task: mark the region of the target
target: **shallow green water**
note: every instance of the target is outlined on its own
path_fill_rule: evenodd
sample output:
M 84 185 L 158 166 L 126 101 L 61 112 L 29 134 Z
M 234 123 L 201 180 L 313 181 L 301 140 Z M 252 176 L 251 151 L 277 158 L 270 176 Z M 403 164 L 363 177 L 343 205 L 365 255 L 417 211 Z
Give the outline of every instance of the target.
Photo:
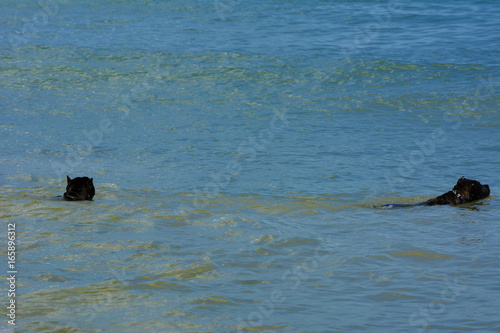
M 57 6 L 8 1 L 0 11 L 6 38 L 0 40 L 0 211 L 6 236 L 9 223 L 16 223 L 16 332 L 413 332 L 500 331 L 499 297 L 498 171 L 500 130 L 498 107 L 498 6 L 492 1 L 454 2 L 342 2 L 239 1 L 59 2 Z M 388 203 L 417 203 L 448 191 L 462 175 L 489 184 L 493 195 L 482 201 L 457 207 L 416 207 L 409 209 L 380 210 L 374 207 Z M 92 202 L 62 202 L 66 176 L 93 176 L 97 194 Z M 5 316 L 0 329 L 12 331 Z M 0 251 L 7 258 L 6 237 Z M 6 305 L 10 298 L 5 291 L 1 298 Z

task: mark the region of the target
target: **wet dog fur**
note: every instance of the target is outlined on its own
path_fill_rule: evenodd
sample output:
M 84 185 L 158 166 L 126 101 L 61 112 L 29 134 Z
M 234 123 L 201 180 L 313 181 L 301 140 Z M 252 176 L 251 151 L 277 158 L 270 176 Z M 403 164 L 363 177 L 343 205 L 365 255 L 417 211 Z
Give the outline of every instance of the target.
M 482 185 L 479 181 L 467 179 L 465 177 L 461 177 L 451 191 L 437 197 L 418 204 L 410 205 L 392 204 L 384 205 L 380 207 L 385 209 L 390 208 L 420 206 L 449 205 L 457 205 L 483 199 L 490 195 L 490 189 L 488 185 Z
M 95 194 L 95 189 L 93 183 L 93 178 L 83 177 L 77 177 L 72 179 L 67 175 L 67 184 L 66 191 L 63 196 L 65 200 L 73 201 L 88 200 L 92 200 Z

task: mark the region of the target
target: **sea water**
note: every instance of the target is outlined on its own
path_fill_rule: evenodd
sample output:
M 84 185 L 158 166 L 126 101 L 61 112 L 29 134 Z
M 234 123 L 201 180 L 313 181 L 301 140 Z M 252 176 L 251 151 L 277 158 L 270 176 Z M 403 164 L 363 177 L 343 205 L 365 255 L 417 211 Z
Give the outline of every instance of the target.
M 2 332 L 457 332 L 500 332 L 499 243 L 499 73 L 500 15 L 497 1 L 249 1 L 229 0 L 197 1 L 6 1 L 0 5 L 0 214 L 2 218 L 2 277 L 15 275 L 14 296 L 7 280 L 2 291 Z M 448 191 L 462 175 L 490 185 L 492 195 L 484 200 L 459 206 L 423 207 L 380 210 L 377 205 L 417 203 Z M 92 202 L 68 202 L 61 200 L 67 177 L 92 176 L 97 192 Z M 6 306 L 15 301 L 14 320 Z

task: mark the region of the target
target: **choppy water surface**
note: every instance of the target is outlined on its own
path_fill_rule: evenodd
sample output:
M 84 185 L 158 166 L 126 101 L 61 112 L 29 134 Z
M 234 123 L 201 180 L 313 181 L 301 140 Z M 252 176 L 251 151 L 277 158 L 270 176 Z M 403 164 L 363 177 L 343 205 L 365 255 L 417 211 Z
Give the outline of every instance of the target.
M 17 305 L 16 332 L 409 332 L 500 332 L 498 192 L 500 139 L 498 106 L 499 10 L 495 1 L 415 2 L 325 1 L 152 1 L 142 2 L 102 1 L 36 3 L 8 1 L 1 4 L 0 75 L 0 205 L 5 237 L 8 223 L 16 223 Z M 409 209 L 379 210 L 376 206 L 387 203 L 417 203 L 448 191 L 462 175 L 489 184 L 493 194 L 485 200 L 457 207 L 416 207 Z M 66 175 L 93 177 L 97 192 L 93 202 L 62 202 Z M 3 236 L 2 251 L 7 276 L 7 241 Z M 4 315 L 0 328 L 9 333 L 12 328 Z M 9 301 L 5 290 L 3 305 Z

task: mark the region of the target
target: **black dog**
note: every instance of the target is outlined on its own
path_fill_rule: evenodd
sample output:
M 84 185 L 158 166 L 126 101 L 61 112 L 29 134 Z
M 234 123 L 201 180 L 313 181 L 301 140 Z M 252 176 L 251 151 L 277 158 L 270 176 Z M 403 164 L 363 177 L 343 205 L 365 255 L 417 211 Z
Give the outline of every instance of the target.
M 471 180 L 461 177 L 451 191 L 437 197 L 418 204 L 392 204 L 384 205 L 380 207 L 384 209 L 402 207 L 423 206 L 446 205 L 457 205 L 483 199 L 490 195 L 490 190 L 488 185 L 483 185 L 479 182 L 475 180 Z
M 64 199 L 72 201 L 83 200 L 92 200 L 95 194 L 95 189 L 93 183 L 93 178 L 83 177 L 78 177 L 71 179 L 67 175 L 67 184 L 66 191 L 64 194 Z

